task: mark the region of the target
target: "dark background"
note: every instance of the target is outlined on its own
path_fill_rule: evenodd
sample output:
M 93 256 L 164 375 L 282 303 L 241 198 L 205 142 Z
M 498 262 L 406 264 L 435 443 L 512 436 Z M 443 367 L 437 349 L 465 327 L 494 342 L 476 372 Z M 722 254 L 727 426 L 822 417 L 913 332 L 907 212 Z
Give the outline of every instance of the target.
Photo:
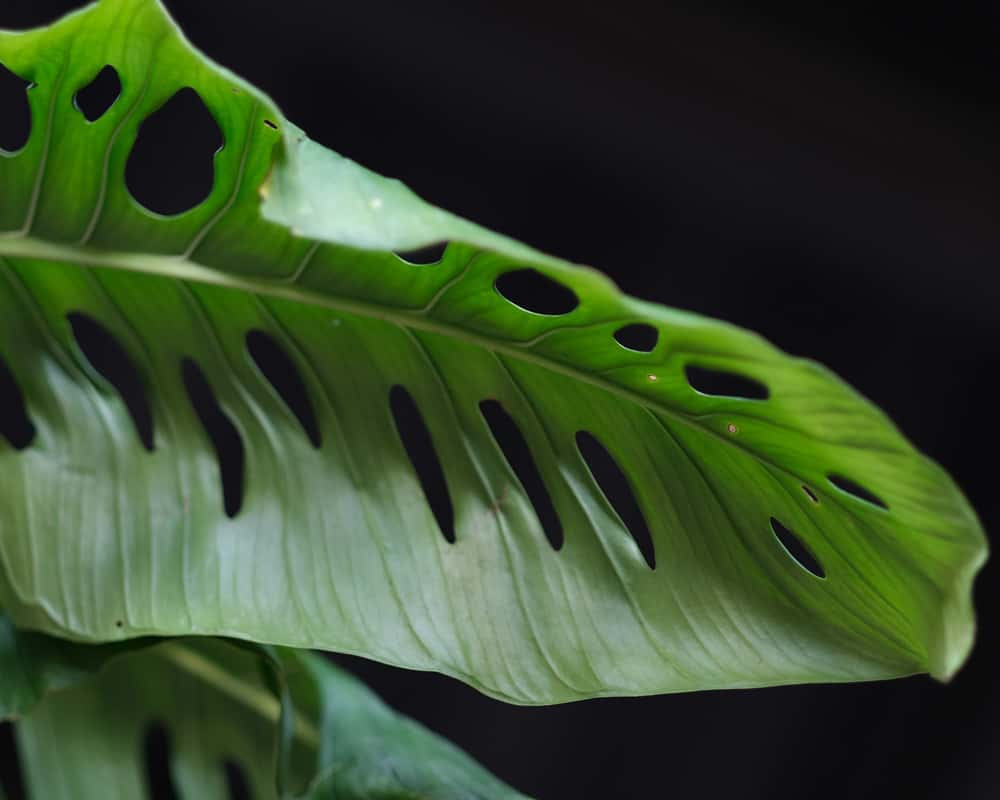
M 1000 427 L 996 374 L 1000 364 L 1000 226 L 997 219 L 1000 6 L 994 3 L 755 4 L 752 11 L 730 2 L 580 4 L 555 0 L 449 3 L 438 0 L 370 0 L 360 3 L 295 0 L 166 0 L 193 42 L 265 91 L 313 138 L 384 174 L 401 178 L 427 199 L 548 251 L 605 269 L 630 294 L 728 319 L 759 331 L 784 349 L 825 362 L 890 413 L 910 439 L 954 474 L 991 532 L 1000 525 L 996 459 Z M 389 702 L 448 736 L 521 791 L 543 798 L 833 797 L 990 798 L 1000 795 L 1000 651 L 996 646 L 999 568 L 992 562 L 976 584 L 981 637 L 968 665 L 947 688 L 922 677 L 886 683 L 701 693 L 529 709 L 500 705 L 449 679 L 347 659 Z M 3 0 L 0 28 L 42 23 L 78 4 L 53 0 Z

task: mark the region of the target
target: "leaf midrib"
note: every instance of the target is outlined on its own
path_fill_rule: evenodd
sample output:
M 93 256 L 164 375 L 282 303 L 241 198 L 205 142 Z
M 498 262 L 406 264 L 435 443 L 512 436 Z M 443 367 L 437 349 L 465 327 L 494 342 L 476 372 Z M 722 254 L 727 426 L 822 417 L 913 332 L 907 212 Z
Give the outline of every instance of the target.
M 159 646 L 157 652 L 176 667 L 193 676 L 272 723 L 276 724 L 280 718 L 281 704 L 273 694 L 235 678 L 231 674 L 208 658 L 181 643 L 171 642 Z M 294 735 L 314 750 L 319 748 L 320 734 L 316 727 L 300 714 L 296 714 L 294 720 Z
M 617 395 L 635 404 L 659 411 L 706 432 L 716 433 L 697 423 L 695 416 L 658 403 L 639 393 L 590 373 L 524 349 L 535 341 L 507 342 L 474 333 L 426 316 L 429 308 L 412 310 L 382 306 L 351 298 L 305 290 L 291 279 L 246 278 L 208 267 L 187 257 L 113 251 L 78 245 L 67 246 L 17 234 L 0 236 L 0 257 L 25 258 L 56 262 L 84 268 L 104 268 L 207 284 L 331 309 L 360 316 L 379 319 L 400 326 L 438 334 L 538 365 Z
M 660 403 L 642 394 L 599 376 L 527 350 L 536 341 L 513 342 L 487 337 L 429 317 L 428 312 L 453 281 L 447 282 L 426 307 L 416 310 L 383 306 L 337 295 L 306 290 L 296 283 L 304 271 L 300 266 L 290 277 L 267 278 L 249 278 L 224 272 L 201 264 L 186 255 L 168 256 L 155 254 L 105 250 L 83 245 L 63 245 L 16 233 L 0 236 L 0 263 L 7 257 L 32 259 L 70 265 L 82 268 L 104 268 L 193 282 L 321 307 L 369 318 L 379 319 L 401 327 L 425 331 L 467 343 L 535 365 L 596 387 L 645 409 L 656 416 L 656 412 L 725 444 L 740 449 L 762 464 L 779 471 L 799 481 L 807 479 L 749 447 L 734 436 L 726 437 L 701 422 L 709 415 L 694 415 Z M 773 424 L 770 420 L 754 417 L 758 421 Z M 833 499 L 848 510 L 838 497 Z

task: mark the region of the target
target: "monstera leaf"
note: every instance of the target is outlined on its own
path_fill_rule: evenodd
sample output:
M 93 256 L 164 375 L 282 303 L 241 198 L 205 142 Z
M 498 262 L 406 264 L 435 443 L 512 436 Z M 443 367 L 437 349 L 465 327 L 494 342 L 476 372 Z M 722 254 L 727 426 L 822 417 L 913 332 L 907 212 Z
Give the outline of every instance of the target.
M 521 703 L 796 682 L 863 680 L 927 671 L 945 680 L 962 664 L 973 642 L 971 582 L 985 558 L 985 540 L 974 514 L 947 474 L 915 450 L 878 409 L 822 367 L 727 324 L 627 298 L 599 273 L 552 258 L 427 205 L 399 183 L 379 177 L 310 141 L 261 94 L 194 51 L 155 0 L 104 0 L 43 30 L 0 35 L 0 62 L 28 84 L 32 129 L 22 149 L 0 156 L 0 341 L 9 392 L 23 397 L 24 415 L 0 446 L 0 601 L 19 625 L 78 640 L 113 641 L 144 635 L 215 634 L 284 645 L 332 649 L 457 676 L 491 695 Z M 127 188 L 126 170 L 142 123 L 186 87 L 199 95 L 223 133 L 211 194 L 193 209 L 169 217 L 144 208 Z M 121 79 L 121 96 L 93 122 L 73 100 L 109 64 Z M 89 336 L 131 364 L 142 391 L 119 394 L 86 344 Z M 408 251 L 447 241 L 441 258 L 423 264 Z
M 32 800 L 126 800 L 167 795 L 183 800 L 225 797 L 298 797 L 307 800 L 525 800 L 451 745 L 416 723 L 393 712 L 357 680 L 312 653 L 289 651 L 269 654 L 257 647 L 239 647 L 217 639 L 176 639 L 159 645 L 150 641 L 125 649 L 115 645 L 81 645 L 13 631 L 0 615 L 0 666 L 16 659 L 38 666 L 48 663 L 48 672 L 33 683 L 38 690 L 17 728 L 25 780 Z M 7 673 L 1 673 L 0 689 L 9 684 Z M 64 666 L 56 677 L 52 664 Z M 72 677 L 65 665 L 77 666 Z

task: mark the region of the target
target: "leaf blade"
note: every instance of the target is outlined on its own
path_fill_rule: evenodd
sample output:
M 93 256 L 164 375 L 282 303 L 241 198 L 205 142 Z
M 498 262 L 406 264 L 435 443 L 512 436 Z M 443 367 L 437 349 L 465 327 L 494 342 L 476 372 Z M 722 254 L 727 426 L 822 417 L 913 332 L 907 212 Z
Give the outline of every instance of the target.
M 882 413 L 827 371 L 733 326 L 624 297 L 599 273 L 554 259 L 425 205 L 413 194 L 306 140 L 264 97 L 192 51 L 156 2 L 104 0 L 90 9 L 40 33 L 0 37 L 0 56 L 38 81 L 32 100 L 40 132 L 16 158 L 0 160 L 4 192 L 0 342 L 39 425 L 39 442 L 24 453 L 0 452 L 8 501 L 0 531 L 0 597 L 21 624 L 99 642 L 142 634 L 214 633 L 294 646 L 319 646 L 454 675 L 497 697 L 523 703 L 802 681 L 877 678 L 928 670 L 942 679 L 953 675 L 972 645 L 971 581 L 987 555 L 981 527 L 956 486 L 907 442 Z M 216 156 L 216 187 L 204 205 L 179 218 L 156 218 L 135 209 L 120 178 L 141 118 L 174 92 L 180 70 L 217 118 L 228 145 Z M 154 454 L 137 452 L 123 406 L 88 380 L 64 319 L 75 310 L 102 321 L 143 369 L 159 436 Z M 223 519 L 213 452 L 178 383 L 178 363 L 196 358 L 247 447 L 246 507 L 234 521 Z M 455 507 L 457 542 L 442 543 L 409 460 L 392 432 L 387 393 L 397 382 L 406 386 L 425 415 Z M 488 398 L 500 400 L 523 430 L 565 530 L 565 547 L 553 554 L 526 495 L 511 475 L 477 409 Z M 311 448 L 249 362 L 244 337 L 250 329 L 267 332 L 293 357 L 316 407 L 324 447 Z M 86 140 L 55 109 L 69 108 L 60 75 L 89 74 L 96 62 L 121 64 L 127 25 L 139 26 L 149 46 L 132 46 L 121 98 Z M 650 571 L 573 444 L 580 430 L 596 436 L 622 466 L 650 523 L 658 568 Z M 498 296 L 499 277 L 527 267 L 571 289 L 580 305 L 566 315 L 533 315 Z M 702 394 L 688 384 L 687 366 L 741 375 L 767 387 L 766 401 Z M 829 580 L 809 583 L 774 538 L 769 520 L 791 524 L 824 565 Z M 651 325 L 659 334 L 652 352 L 628 351 L 613 339 L 626 321 Z M 48 169 L 77 173 L 94 163 L 72 203 L 47 190 Z M 890 509 L 867 506 L 828 483 L 831 473 L 868 484 Z M 390 251 L 451 240 L 434 266 L 411 266 Z M 45 502 L 49 486 L 61 487 L 72 513 Z M 63 515 L 75 516 L 82 535 L 70 540 Z M 41 552 L 54 554 L 55 569 L 40 569 Z M 94 29 L 113 32 L 95 44 Z

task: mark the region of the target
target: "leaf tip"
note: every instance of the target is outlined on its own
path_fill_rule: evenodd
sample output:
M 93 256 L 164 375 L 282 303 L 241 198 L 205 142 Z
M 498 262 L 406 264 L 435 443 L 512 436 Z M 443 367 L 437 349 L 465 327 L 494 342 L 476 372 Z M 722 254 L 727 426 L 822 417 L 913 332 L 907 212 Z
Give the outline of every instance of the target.
M 976 634 L 976 625 L 973 604 L 973 584 L 976 577 L 989 558 L 989 547 L 980 530 L 981 542 L 979 546 L 969 550 L 967 558 L 956 572 L 942 604 L 936 626 L 928 646 L 928 670 L 931 676 L 942 683 L 950 682 L 967 661 L 974 645 Z

